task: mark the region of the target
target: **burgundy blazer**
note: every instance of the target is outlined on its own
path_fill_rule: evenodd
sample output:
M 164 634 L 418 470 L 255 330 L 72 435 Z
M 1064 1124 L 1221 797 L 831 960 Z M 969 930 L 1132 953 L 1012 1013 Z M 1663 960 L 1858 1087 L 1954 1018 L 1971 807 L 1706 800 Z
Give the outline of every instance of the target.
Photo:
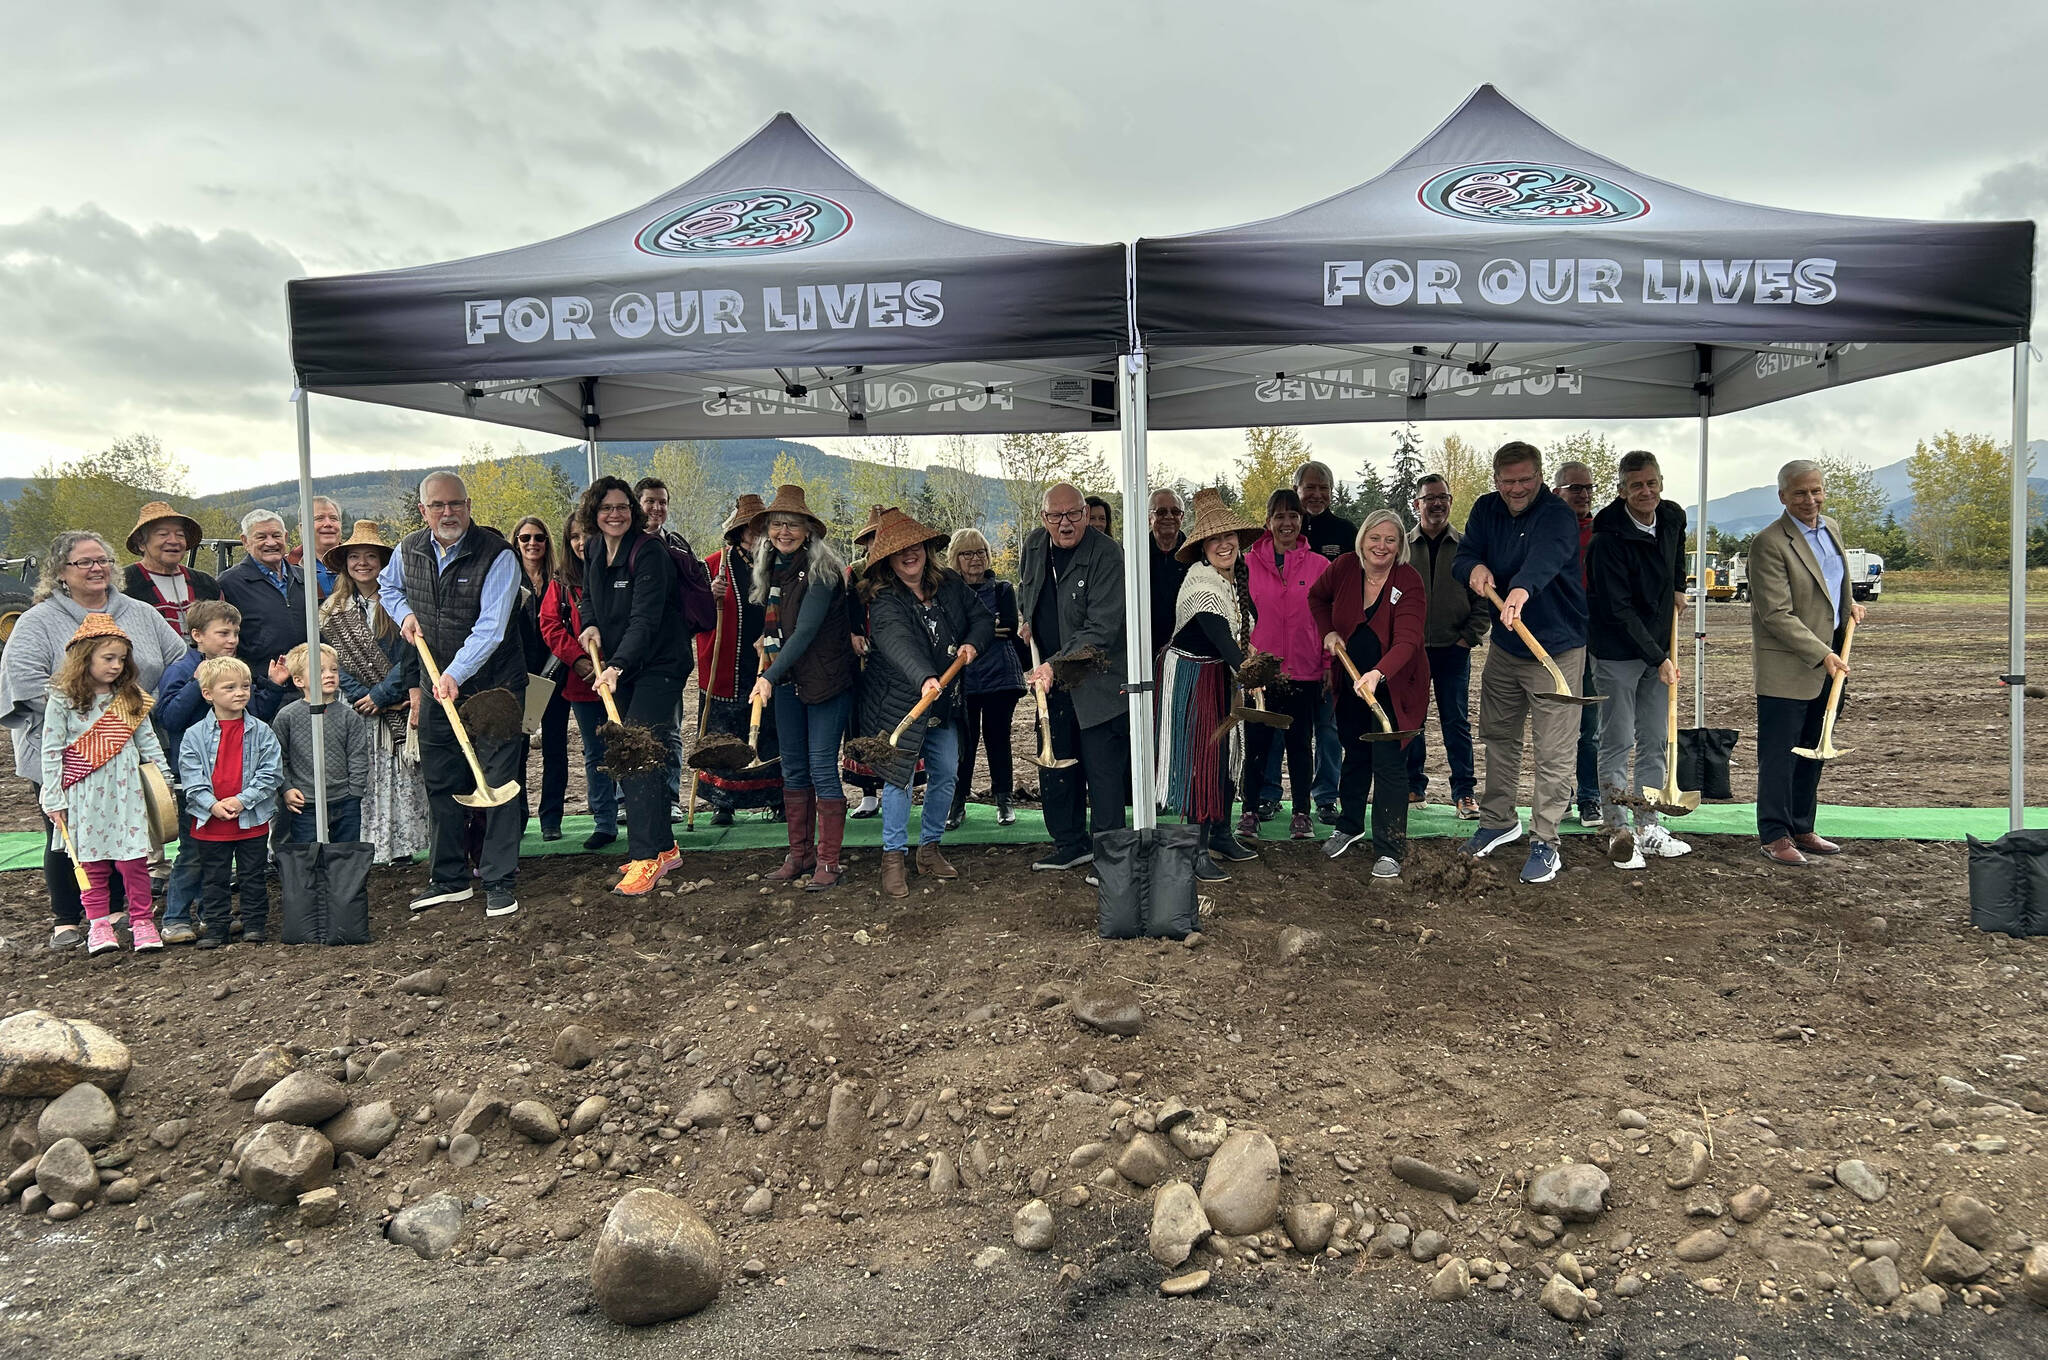
M 1427 609 L 1424 584 L 1418 572 L 1406 563 L 1395 566 L 1384 589 L 1386 597 L 1371 624 L 1383 651 L 1378 667 L 1384 679 L 1377 693 L 1382 707 L 1389 709 L 1398 730 L 1420 730 L 1428 709 L 1429 669 L 1423 641 Z M 1334 632 L 1347 639 L 1365 619 L 1364 568 L 1355 551 L 1339 556 L 1310 589 L 1309 602 L 1319 636 Z M 1339 662 L 1332 666 L 1332 684 L 1350 687 L 1350 677 Z

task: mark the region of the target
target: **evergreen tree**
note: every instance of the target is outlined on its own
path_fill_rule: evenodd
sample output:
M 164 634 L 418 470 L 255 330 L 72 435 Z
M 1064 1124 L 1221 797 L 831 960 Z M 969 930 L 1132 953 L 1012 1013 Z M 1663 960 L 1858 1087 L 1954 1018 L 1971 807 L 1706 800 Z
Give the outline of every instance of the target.
M 1360 523 L 1366 515 L 1383 508 L 1399 508 L 1398 504 L 1392 501 L 1387 488 L 1376 469 L 1369 462 L 1363 466 L 1356 491 L 1352 498 L 1353 513 L 1346 516 L 1354 523 Z
M 1385 488 L 1386 502 L 1407 518 L 1413 518 L 1413 502 L 1417 494 L 1417 483 L 1426 471 L 1422 449 L 1414 424 L 1406 423 L 1396 429 L 1394 437 L 1395 449 L 1391 477 Z

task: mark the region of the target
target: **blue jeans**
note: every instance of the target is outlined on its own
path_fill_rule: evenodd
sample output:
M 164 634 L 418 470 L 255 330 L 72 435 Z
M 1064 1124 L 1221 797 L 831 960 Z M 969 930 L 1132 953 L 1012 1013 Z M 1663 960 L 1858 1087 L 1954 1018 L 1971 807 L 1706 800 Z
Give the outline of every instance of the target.
M 1474 750 L 1469 715 L 1471 649 L 1455 646 L 1426 648 L 1444 750 L 1450 769 L 1450 791 L 1453 802 L 1474 795 L 1476 787 Z M 1419 737 L 1409 742 L 1406 755 L 1409 790 L 1413 795 L 1427 793 L 1424 741 Z
M 1576 755 L 1576 784 L 1575 801 L 1582 808 L 1600 803 L 1600 789 L 1598 768 L 1601 722 L 1601 705 L 1593 704 L 1582 707 Z M 1592 654 L 1589 647 L 1586 651 L 1585 671 L 1581 694 L 1596 693 Z
M 329 842 L 352 842 L 360 840 L 361 798 L 331 799 L 328 805 Z M 289 820 L 285 844 L 313 844 L 317 838 L 317 811 L 310 799 L 304 810 L 297 813 L 285 812 Z
M 809 790 L 820 800 L 843 800 L 845 795 L 841 782 L 839 754 L 851 713 L 854 692 L 850 689 L 820 704 L 808 705 L 798 697 L 792 682 L 774 685 L 773 695 L 784 786 L 786 790 Z
M 1344 754 L 1337 728 L 1333 696 L 1325 695 L 1317 707 L 1314 730 L 1314 773 L 1311 792 L 1314 804 L 1319 809 L 1337 800 L 1342 771 Z M 1266 763 L 1263 783 L 1259 791 L 1260 801 L 1279 802 L 1282 796 L 1281 774 L 1284 746 L 1276 742 Z
M 937 844 L 941 839 L 958 777 L 960 737 L 959 728 L 950 722 L 927 730 L 922 752 L 927 781 L 920 819 L 919 846 Z M 883 850 L 903 852 L 908 846 L 908 826 L 912 805 L 912 789 L 885 782 L 881 793 Z
M 202 885 L 202 874 L 195 842 L 191 838 L 192 820 L 189 812 L 184 808 L 181 795 L 179 809 L 179 831 L 178 854 L 173 862 L 164 893 L 165 906 L 163 921 L 165 925 L 176 923 L 193 924 L 193 910 L 197 903 Z
M 601 700 L 573 701 L 570 706 L 576 718 L 581 738 L 587 790 L 587 800 L 597 831 L 615 835 L 618 827 L 618 787 L 611 777 L 602 767 L 605 746 L 597 734 L 598 729 L 608 721 Z

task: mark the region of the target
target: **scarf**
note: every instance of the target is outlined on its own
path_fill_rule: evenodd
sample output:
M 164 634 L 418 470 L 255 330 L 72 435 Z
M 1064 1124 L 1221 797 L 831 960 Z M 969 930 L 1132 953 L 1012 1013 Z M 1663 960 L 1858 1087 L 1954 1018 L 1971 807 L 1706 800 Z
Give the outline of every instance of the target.
M 385 679 L 392 663 L 376 640 L 364 611 L 351 602 L 323 609 L 322 639 L 334 648 L 341 668 L 367 687 L 373 687 Z M 399 706 L 376 716 L 394 740 L 403 738 L 407 723 L 406 706 Z
M 807 563 L 807 555 L 800 551 L 796 556 L 786 557 L 777 549 L 770 548 L 770 585 L 764 606 L 762 632 L 759 641 L 765 659 L 771 663 L 780 651 L 783 638 L 781 624 L 781 602 L 785 583 L 792 581 L 802 574 Z
M 1235 581 L 1225 577 L 1206 561 L 1199 561 L 1189 567 L 1176 599 L 1173 634 L 1177 635 L 1197 614 L 1214 613 L 1224 620 L 1232 638 L 1242 650 L 1249 650 L 1248 628 Z
M 142 709 L 131 717 L 112 704 L 82 733 L 64 748 L 60 786 L 67 791 L 118 755 L 126 746 L 151 706 L 145 694 Z

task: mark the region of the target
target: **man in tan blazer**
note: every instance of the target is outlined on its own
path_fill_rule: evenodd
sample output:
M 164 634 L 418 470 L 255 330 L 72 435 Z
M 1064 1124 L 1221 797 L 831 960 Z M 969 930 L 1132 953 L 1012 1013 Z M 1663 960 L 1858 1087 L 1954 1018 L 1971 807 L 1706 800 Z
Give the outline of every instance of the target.
M 1757 817 L 1762 856 L 1776 864 L 1805 867 L 1808 854 L 1838 854 L 1841 847 L 1820 837 L 1814 829 L 1822 762 L 1793 755 L 1793 747 L 1813 747 L 1819 741 L 1830 678 L 1850 672 L 1839 651 L 1844 625 L 1852 618 L 1860 623 L 1866 609 L 1853 601 L 1846 558 L 1836 522 L 1821 514 L 1825 499 L 1822 472 L 1814 462 L 1796 459 L 1779 470 L 1779 497 L 1787 512 L 1757 534 L 1749 553 L 1754 678 L 1757 691 L 1758 794 Z

